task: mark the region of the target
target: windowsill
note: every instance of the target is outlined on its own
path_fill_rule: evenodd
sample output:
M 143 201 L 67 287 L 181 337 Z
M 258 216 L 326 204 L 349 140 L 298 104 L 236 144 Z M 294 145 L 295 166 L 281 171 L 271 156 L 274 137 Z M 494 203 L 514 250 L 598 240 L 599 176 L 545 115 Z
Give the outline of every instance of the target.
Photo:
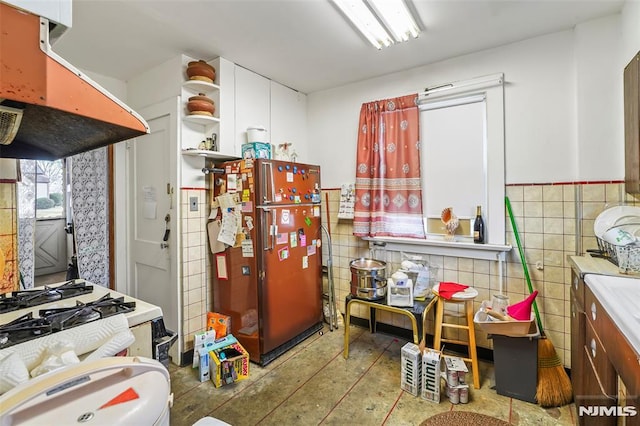
M 370 248 L 383 248 L 393 251 L 402 251 L 418 253 L 456 257 L 470 258 L 496 261 L 505 259 L 505 253 L 512 249 L 512 245 L 488 244 L 476 244 L 472 242 L 464 241 L 448 241 L 434 237 L 423 240 L 405 238 L 389 237 L 374 237 L 376 238 L 365 237 L 363 239 L 369 242 Z

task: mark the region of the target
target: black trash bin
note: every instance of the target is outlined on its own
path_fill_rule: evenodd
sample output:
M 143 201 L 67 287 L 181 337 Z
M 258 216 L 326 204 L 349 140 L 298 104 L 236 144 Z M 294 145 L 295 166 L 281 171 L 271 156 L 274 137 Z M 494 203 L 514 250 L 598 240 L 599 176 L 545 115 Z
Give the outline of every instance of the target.
M 535 397 L 537 384 L 538 356 L 538 345 L 539 333 L 524 337 L 511 337 L 503 335 L 489 335 L 493 340 L 493 349 L 495 380 L 495 387 L 498 394 L 533 403 L 537 402 Z

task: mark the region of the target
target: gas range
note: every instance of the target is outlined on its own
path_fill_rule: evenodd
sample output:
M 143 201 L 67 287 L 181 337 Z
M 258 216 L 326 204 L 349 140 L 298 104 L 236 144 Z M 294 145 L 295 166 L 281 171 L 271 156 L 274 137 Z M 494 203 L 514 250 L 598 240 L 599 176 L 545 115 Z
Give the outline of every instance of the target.
M 152 357 L 152 343 L 149 339 L 156 335 L 156 328 L 161 327 L 160 334 L 165 333 L 161 308 L 101 286 L 91 284 L 81 280 L 73 280 L 67 282 L 45 286 L 23 291 L 8 293 L 0 298 L 0 351 L 15 345 L 27 342 L 65 330 L 82 326 L 91 322 L 122 313 L 126 318 L 129 328 L 133 329 L 148 322 L 153 330 L 141 333 L 148 342 L 143 343 L 136 335 L 137 344 L 145 351 L 145 355 Z
M 46 286 L 29 290 L 16 291 L 0 295 L 0 314 L 41 305 L 47 303 L 69 298 L 83 294 L 91 293 L 94 286 L 86 284 L 86 282 L 78 280 L 70 280 L 56 287 Z
M 159 307 L 98 285 L 94 285 L 80 279 L 76 279 L 68 282 L 55 284 L 14 293 L 26 293 L 30 296 L 37 291 L 44 291 L 52 298 L 48 300 L 44 297 L 40 297 L 46 302 L 32 306 L 21 306 L 17 309 L 3 311 L 2 303 L 9 305 L 15 303 L 6 299 L 13 299 L 13 293 L 0 297 L 0 326 L 8 323 L 31 312 L 34 318 L 41 317 L 40 312 L 55 309 L 76 307 L 80 304 L 90 304 L 106 296 L 114 299 L 118 299 L 125 303 L 133 303 L 134 310 L 126 310 L 125 314 L 130 328 L 162 316 L 162 311 Z M 76 293 L 65 298 L 56 298 L 50 294 L 60 292 L 69 294 L 69 287 L 75 287 Z

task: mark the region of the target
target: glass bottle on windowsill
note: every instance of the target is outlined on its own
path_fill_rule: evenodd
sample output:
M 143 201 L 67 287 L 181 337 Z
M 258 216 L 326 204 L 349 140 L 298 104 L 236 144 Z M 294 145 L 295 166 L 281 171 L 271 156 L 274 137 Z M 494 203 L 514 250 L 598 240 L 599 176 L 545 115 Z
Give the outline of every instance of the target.
M 485 224 L 481 212 L 481 206 L 477 206 L 476 216 L 474 222 L 474 243 L 483 244 L 485 243 Z

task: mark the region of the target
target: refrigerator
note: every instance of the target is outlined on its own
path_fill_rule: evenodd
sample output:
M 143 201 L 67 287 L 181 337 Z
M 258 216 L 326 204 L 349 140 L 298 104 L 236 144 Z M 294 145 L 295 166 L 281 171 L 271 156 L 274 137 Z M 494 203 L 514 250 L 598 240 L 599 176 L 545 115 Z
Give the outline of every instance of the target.
M 322 291 L 320 166 L 267 159 L 244 159 L 216 164 L 217 173 L 211 175 L 211 186 L 214 198 L 211 206 L 215 209 L 217 244 L 224 242 L 213 255 L 213 311 L 231 317 L 231 332 L 248 352 L 251 361 L 263 366 L 323 328 Z

